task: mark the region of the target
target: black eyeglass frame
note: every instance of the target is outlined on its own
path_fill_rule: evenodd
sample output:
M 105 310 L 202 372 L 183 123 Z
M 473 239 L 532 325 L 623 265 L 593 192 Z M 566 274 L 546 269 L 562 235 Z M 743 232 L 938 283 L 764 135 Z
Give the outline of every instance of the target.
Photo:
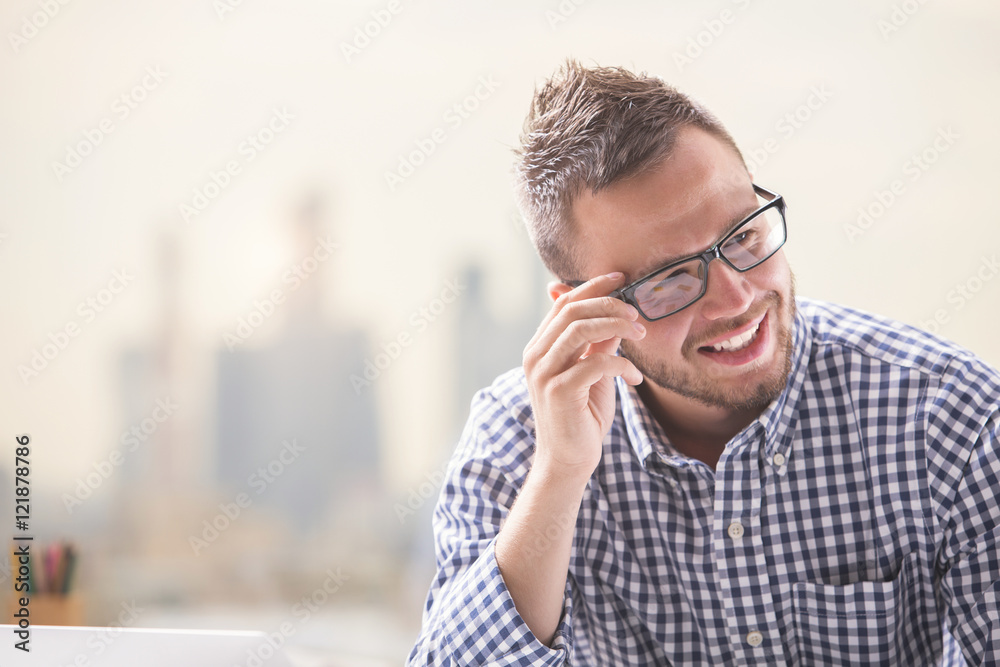
M 755 194 L 773 198 L 743 219 L 718 242 L 704 252 L 677 260 L 655 270 L 624 287 L 610 293 L 609 296 L 619 299 L 631 305 L 648 321 L 655 321 L 672 315 L 692 305 L 704 296 L 707 290 L 709 263 L 714 259 L 720 259 L 731 268 L 740 273 L 745 272 L 761 264 L 774 255 L 787 242 L 786 203 L 781 195 L 753 183 Z M 663 315 L 653 318 L 645 315 L 634 296 L 636 289 L 650 279 L 673 267 L 693 260 L 700 260 L 704 268 L 705 277 L 701 282 L 701 292 L 686 304 Z M 771 208 L 777 208 L 780 214 L 783 231 L 783 240 L 774 250 L 765 257 L 742 269 L 735 266 L 721 253 L 720 248 L 753 219 Z M 563 281 L 573 287 L 585 284 L 585 280 Z

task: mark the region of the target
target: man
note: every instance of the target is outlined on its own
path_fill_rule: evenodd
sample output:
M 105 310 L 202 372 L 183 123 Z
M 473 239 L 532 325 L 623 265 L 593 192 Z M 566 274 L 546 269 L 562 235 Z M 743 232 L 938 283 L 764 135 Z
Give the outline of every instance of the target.
M 525 128 L 518 169 L 518 192 L 537 250 L 559 282 L 549 285 L 554 305 L 524 350 L 523 365 L 477 395 L 434 515 L 438 568 L 410 664 L 481 665 L 964 664 L 996 664 L 1000 657 L 1000 513 L 994 489 L 1000 489 L 1000 374 L 968 351 L 900 323 L 796 295 L 783 249 L 786 227 L 784 198 L 752 180 L 732 139 L 712 114 L 657 79 L 608 68 L 586 69 L 571 61 L 536 94 Z

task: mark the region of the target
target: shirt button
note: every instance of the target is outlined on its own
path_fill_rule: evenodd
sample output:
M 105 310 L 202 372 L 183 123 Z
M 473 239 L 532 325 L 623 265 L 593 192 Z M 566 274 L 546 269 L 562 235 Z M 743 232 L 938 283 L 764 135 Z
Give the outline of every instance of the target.
M 784 455 L 779 452 L 773 456 L 773 461 L 775 465 L 780 467 L 785 464 L 786 460 Z
M 728 530 L 728 535 L 734 539 L 738 539 L 742 537 L 744 533 L 744 529 L 741 523 L 737 522 L 734 522 L 729 525 Z
M 759 646 L 763 641 L 763 635 L 758 631 L 750 631 L 746 636 L 746 641 L 750 646 L 755 647 Z

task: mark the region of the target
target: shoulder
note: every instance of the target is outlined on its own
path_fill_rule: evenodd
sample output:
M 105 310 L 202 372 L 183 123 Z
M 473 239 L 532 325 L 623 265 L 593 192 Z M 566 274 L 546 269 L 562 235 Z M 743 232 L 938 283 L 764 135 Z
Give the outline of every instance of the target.
M 956 363 L 972 363 L 989 367 L 971 351 L 953 342 L 894 319 L 838 304 L 798 296 L 797 305 L 808 326 L 813 345 L 821 352 L 826 348 L 838 349 L 866 357 L 882 363 L 919 370 L 937 375 Z
M 500 468 L 512 479 L 523 478 L 527 474 L 534 448 L 534 423 L 524 369 L 518 366 L 498 376 L 491 385 L 476 392 L 471 402 L 469 417 L 452 461 L 466 466 L 473 462 L 493 468 Z
M 1000 397 L 1000 373 L 973 352 L 953 342 L 894 319 L 841 305 L 800 297 L 796 301 L 812 343 L 812 362 L 816 363 L 824 358 L 837 357 L 838 363 L 851 365 L 854 370 L 886 376 L 903 374 L 922 376 L 931 394 L 942 392 L 951 395 L 960 394 L 964 400 L 979 404 L 980 409 L 988 412 Z

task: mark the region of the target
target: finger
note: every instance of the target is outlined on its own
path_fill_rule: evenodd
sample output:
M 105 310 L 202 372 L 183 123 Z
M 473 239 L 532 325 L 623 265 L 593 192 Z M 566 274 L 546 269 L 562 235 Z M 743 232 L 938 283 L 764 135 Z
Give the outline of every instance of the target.
M 646 334 L 642 324 L 634 321 L 612 317 L 600 317 L 576 320 L 572 321 L 562 332 L 536 367 L 536 373 L 542 377 L 551 377 L 557 375 L 578 362 L 585 353 L 594 345 L 619 339 L 639 340 Z
M 601 296 L 605 296 L 624 284 L 624 275 L 618 271 L 596 277 L 576 287 L 560 296 L 554 303 L 542 321 L 528 345 L 532 345 L 549 327 L 553 319 L 568 305 L 580 300 Z
M 638 369 L 628 360 L 623 357 L 604 354 L 594 354 L 581 361 L 555 378 L 550 389 L 550 394 L 557 399 L 570 400 L 575 398 L 582 399 L 585 395 L 589 400 L 589 391 L 592 386 L 604 378 L 622 377 L 628 384 L 635 385 L 640 384 L 643 378 Z
M 608 296 L 598 296 L 568 303 L 550 320 L 547 328 L 539 330 L 525 349 L 526 354 L 531 349 L 536 357 L 544 356 L 566 329 L 576 321 L 593 318 L 614 317 L 628 321 L 639 321 L 639 313 L 634 307 L 619 299 Z

